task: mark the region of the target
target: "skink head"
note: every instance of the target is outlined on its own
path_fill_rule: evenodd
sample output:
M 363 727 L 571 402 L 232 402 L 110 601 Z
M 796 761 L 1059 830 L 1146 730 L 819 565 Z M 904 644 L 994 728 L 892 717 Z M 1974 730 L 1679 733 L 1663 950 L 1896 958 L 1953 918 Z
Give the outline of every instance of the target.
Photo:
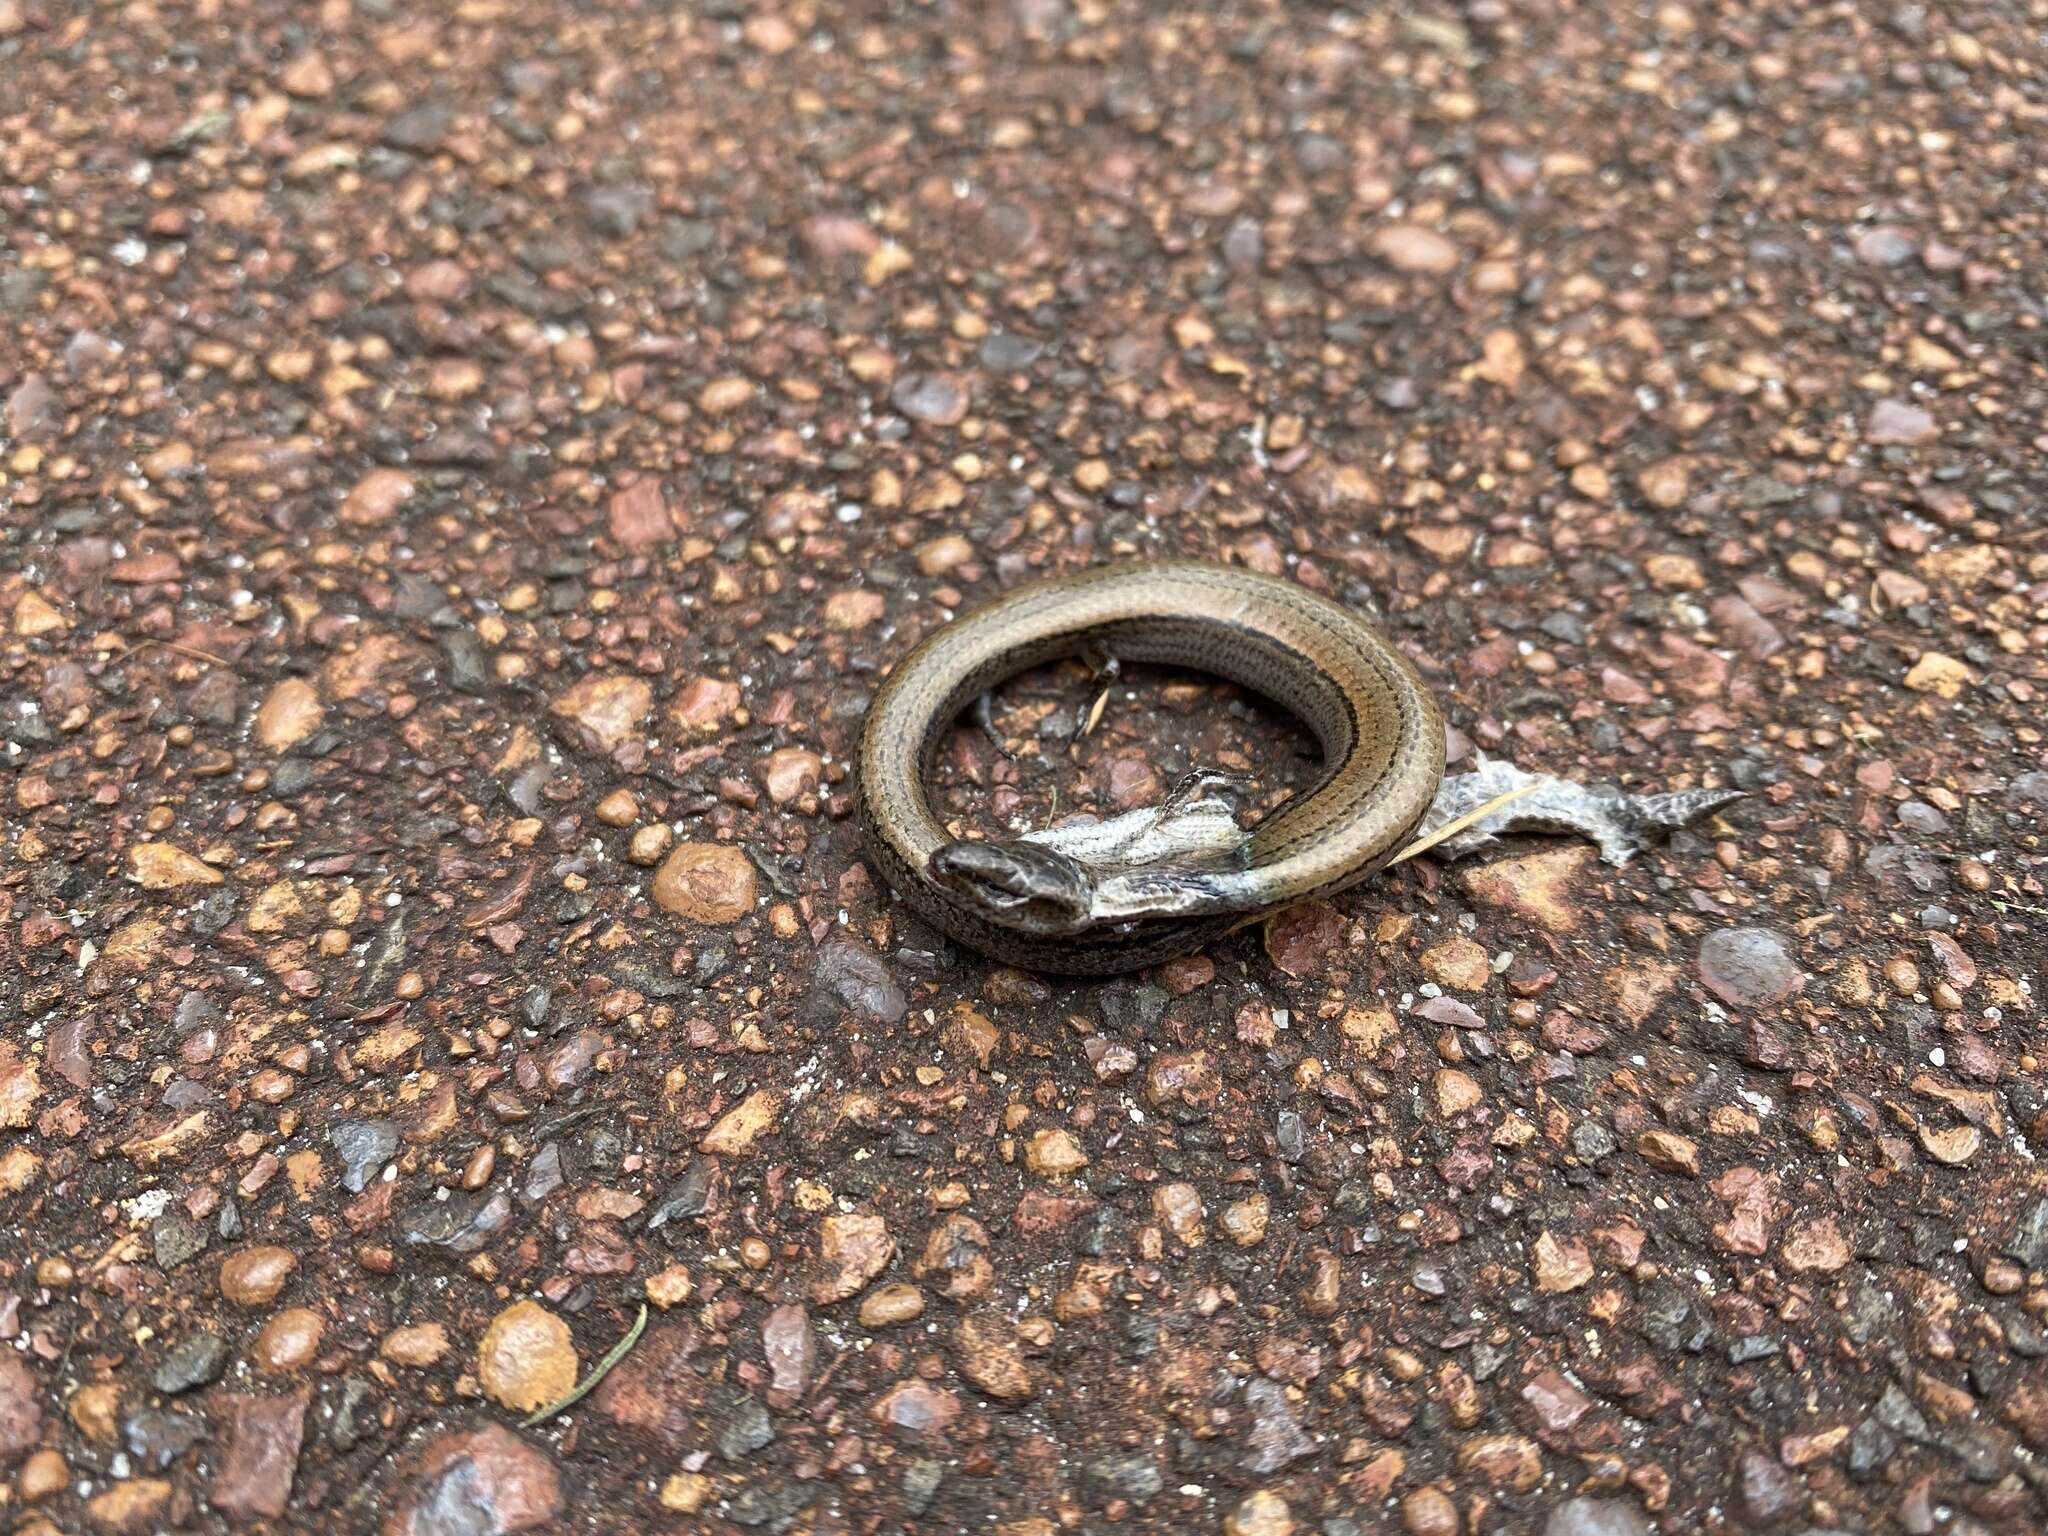
M 1235 776 L 1199 769 L 1185 776 L 1165 802 L 1099 822 L 1075 823 L 1000 842 L 952 842 L 933 852 L 927 866 L 931 879 L 1003 927 L 1045 936 L 1075 935 L 1092 926 L 1120 925 L 1143 919 L 1237 910 L 1260 895 L 1228 877 L 1244 867 L 1245 840 L 1234 816 Z
M 929 858 L 927 869 L 933 881 L 1007 927 L 1044 935 L 1071 935 L 1088 926 L 1093 917 L 1093 883 L 1082 865 L 1062 853 L 1026 842 L 955 842 L 939 847 Z

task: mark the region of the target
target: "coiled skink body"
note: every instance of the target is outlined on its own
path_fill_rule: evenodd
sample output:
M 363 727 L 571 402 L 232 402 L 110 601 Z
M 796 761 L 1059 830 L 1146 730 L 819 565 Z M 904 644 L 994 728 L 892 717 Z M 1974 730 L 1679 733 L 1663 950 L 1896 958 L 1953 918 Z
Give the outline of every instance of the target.
M 1194 951 L 1220 934 L 1290 904 L 1343 889 L 1372 874 L 1397 853 L 1429 809 L 1443 774 L 1446 742 L 1439 709 L 1410 663 L 1369 624 L 1343 606 L 1283 579 L 1191 561 L 1103 566 L 1020 588 L 935 630 L 893 669 L 869 706 L 858 761 L 862 823 L 870 858 L 903 898 L 954 939 L 1011 964 L 1057 973 L 1096 974 L 1127 970 Z M 930 810 L 926 785 L 942 736 L 968 703 L 1016 672 L 1064 655 L 1091 652 L 1218 673 L 1292 710 L 1318 737 L 1324 765 L 1317 781 L 1248 833 L 1237 826 L 1220 774 L 1190 773 L 1166 803 L 1099 822 L 995 841 L 955 840 Z

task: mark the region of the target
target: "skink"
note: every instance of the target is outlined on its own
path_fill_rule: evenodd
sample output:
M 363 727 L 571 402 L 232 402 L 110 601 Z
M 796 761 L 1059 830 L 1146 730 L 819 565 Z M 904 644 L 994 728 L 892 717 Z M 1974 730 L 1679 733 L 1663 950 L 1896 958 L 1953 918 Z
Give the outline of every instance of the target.
M 1372 874 L 1401 849 L 1430 807 L 1444 772 L 1445 740 L 1440 711 L 1411 664 L 1372 626 L 1339 604 L 1282 579 L 1206 563 L 1107 565 L 1020 588 L 933 631 L 886 677 L 865 718 L 858 765 L 862 824 L 869 856 L 890 885 L 923 916 L 961 943 L 1020 967 L 1073 975 L 1125 971 L 1195 951 L 1221 934 L 1293 903 L 1344 889 Z M 1192 772 L 1165 803 L 1101 821 L 988 841 L 955 839 L 931 812 L 926 783 L 944 735 L 966 705 L 1011 675 L 1065 654 L 1098 653 L 1215 673 L 1259 692 L 1296 714 L 1319 739 L 1323 767 L 1315 783 L 1247 833 L 1237 824 L 1223 773 Z

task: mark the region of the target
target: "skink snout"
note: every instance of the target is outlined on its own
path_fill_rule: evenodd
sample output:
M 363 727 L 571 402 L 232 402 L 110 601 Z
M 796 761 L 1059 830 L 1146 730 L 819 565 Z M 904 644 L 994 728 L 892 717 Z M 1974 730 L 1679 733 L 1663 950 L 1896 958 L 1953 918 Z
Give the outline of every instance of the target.
M 926 868 L 931 880 L 993 915 L 1000 915 L 1007 925 L 1051 935 L 1076 933 L 1091 923 L 1094 882 L 1081 864 L 1061 852 L 1024 842 L 954 841 L 932 852 Z

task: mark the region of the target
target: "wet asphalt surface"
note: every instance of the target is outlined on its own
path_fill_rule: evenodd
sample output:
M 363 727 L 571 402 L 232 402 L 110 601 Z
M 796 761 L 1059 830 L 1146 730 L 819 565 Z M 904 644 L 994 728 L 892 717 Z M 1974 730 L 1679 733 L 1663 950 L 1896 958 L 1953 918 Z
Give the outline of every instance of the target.
M 544 7 L 512 0 L 88 6 L 0 0 L 0 1340 L 0 1461 L 13 1531 L 939 1531 L 1526 1532 L 2038 1532 L 2048 1514 L 2048 1085 L 2042 1080 L 2048 679 L 2047 14 L 2040 4 L 1318 7 L 1077 3 Z M 1455 751 L 1645 789 L 1739 786 L 1750 796 L 1622 870 L 1554 839 L 1401 870 L 1151 973 L 1084 986 L 1000 968 L 920 927 L 860 863 L 847 767 L 877 675 L 948 614 L 1039 574 L 1172 553 L 1276 571 L 1378 616 L 1445 703 Z M 1004 690 L 1005 758 L 964 724 L 938 765 L 944 814 L 985 830 L 1146 803 L 1196 762 L 1254 772 L 1269 803 L 1311 771 L 1309 742 L 1271 708 L 1203 678 L 1136 672 L 1070 753 L 1088 679 L 1067 667 Z M 629 1334 L 649 1320 L 593 1395 L 528 1428 Z

